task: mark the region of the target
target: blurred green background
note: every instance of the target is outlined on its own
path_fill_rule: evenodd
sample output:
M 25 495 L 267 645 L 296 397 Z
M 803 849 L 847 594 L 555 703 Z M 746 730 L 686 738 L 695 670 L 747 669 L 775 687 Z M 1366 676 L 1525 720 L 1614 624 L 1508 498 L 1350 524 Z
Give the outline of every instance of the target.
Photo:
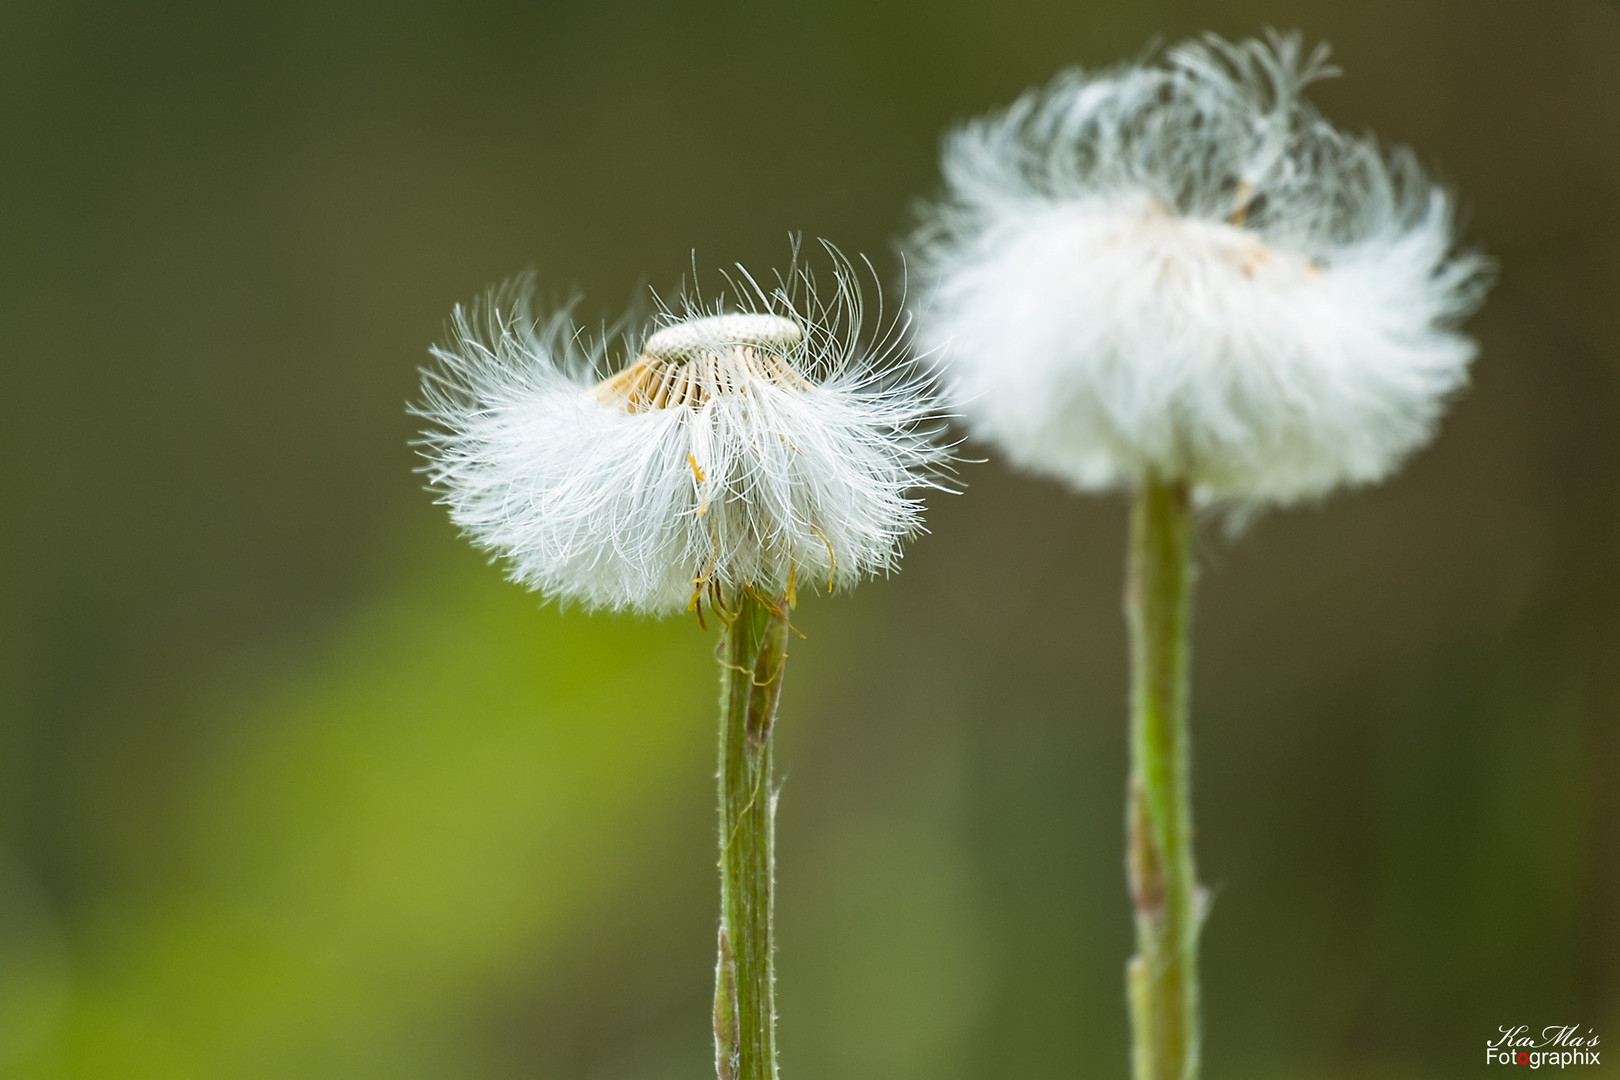
M 1331 41 L 1347 74 L 1314 94 L 1340 124 L 1414 146 L 1463 196 L 1470 239 L 1500 257 L 1503 276 L 1474 325 L 1484 352 L 1440 439 L 1391 484 L 1261 520 L 1240 542 L 1203 538 L 1195 668 L 1196 779 L 1203 875 L 1217 895 L 1206 938 L 1209 1079 L 1470 1077 L 1499 1025 L 1579 1024 L 1620 1042 L 1620 8 L 1594 0 L 1192 0 L 592 3 L 112 3 L 5 0 L 0 33 L 0 1076 L 28 1078 L 399 1078 L 631 1080 L 712 1076 L 708 1021 L 714 928 L 712 639 L 692 625 L 561 614 L 500 580 L 420 490 L 404 406 L 452 304 L 529 265 L 553 297 L 583 290 L 587 318 L 615 313 L 646 283 L 669 289 L 689 266 L 782 265 L 792 229 L 870 254 L 892 282 L 914 199 L 935 192 L 938 133 L 1076 62 L 1103 65 L 1205 29 L 1242 37 L 1272 24 Z M 788 1077 L 854 1080 L 1124 1076 L 1128 913 L 1123 884 L 1123 502 L 1078 497 L 990 465 L 971 465 L 895 578 L 802 605 L 780 731 L 780 1037 Z

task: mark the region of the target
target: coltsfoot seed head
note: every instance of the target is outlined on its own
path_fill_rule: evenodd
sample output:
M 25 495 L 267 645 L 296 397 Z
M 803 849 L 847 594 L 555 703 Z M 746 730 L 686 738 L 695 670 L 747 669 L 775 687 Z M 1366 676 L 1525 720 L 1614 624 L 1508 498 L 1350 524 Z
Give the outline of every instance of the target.
M 1331 73 L 1324 48 L 1304 57 L 1296 36 L 1230 43 L 1212 37 L 1172 49 L 1164 66 L 1127 66 L 1096 74 L 1071 71 L 1007 109 L 953 131 L 943 150 L 947 200 L 928 209 L 913 242 L 926 283 L 918 335 L 939 360 L 951 398 L 977 435 L 998 445 L 1014 463 L 1092 490 L 1131 485 L 1149 477 L 1190 482 L 1205 499 L 1283 503 L 1382 478 L 1428 438 L 1448 398 L 1463 385 L 1475 346 L 1454 328 L 1482 299 L 1490 275 L 1483 256 L 1455 251 L 1451 202 L 1404 149 L 1385 154 L 1372 139 L 1337 132 L 1301 96 L 1308 83 Z
M 850 264 L 832 251 L 834 288 L 819 296 L 811 273 L 797 264 L 768 292 L 743 271 L 745 312 L 706 311 L 694 300 L 660 312 L 657 329 L 639 342 L 633 332 L 585 346 L 565 309 L 540 324 L 532 314 L 527 279 L 511 284 L 470 309 L 455 309 L 449 341 L 432 349 L 440 365 L 424 373 L 425 401 L 415 409 L 435 426 L 424 436 L 429 476 L 456 523 L 480 546 L 507 560 L 511 577 L 552 597 L 602 608 L 665 614 L 716 601 L 725 607 L 747 586 L 776 596 L 792 592 L 795 583 L 841 588 L 895 566 L 903 541 L 921 531 L 921 488 L 936 487 L 949 454 L 937 441 L 937 413 L 929 383 L 907 360 L 908 326 L 891 321 L 870 340 L 862 335 L 863 302 Z M 615 372 L 605 372 L 614 353 L 630 358 Z

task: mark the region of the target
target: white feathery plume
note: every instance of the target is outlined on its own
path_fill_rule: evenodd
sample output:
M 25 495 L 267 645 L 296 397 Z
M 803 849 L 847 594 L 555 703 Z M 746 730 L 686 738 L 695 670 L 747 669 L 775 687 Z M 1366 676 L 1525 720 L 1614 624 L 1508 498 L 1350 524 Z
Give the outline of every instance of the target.
M 1283 503 L 1382 478 L 1428 438 L 1447 399 L 1463 385 L 1475 345 L 1454 328 L 1481 301 L 1489 275 L 1485 258 L 1455 251 L 1452 205 L 1405 149 L 1385 153 L 1372 138 L 1335 131 L 1301 96 L 1308 83 L 1331 74 L 1324 46 L 1303 56 L 1297 35 L 1230 43 L 1212 36 L 1171 50 L 1163 66 L 1130 65 L 1095 74 L 1071 71 L 1007 109 L 962 127 L 947 138 L 942 159 L 948 198 L 928 211 L 912 243 L 933 290 L 919 319 L 919 338 L 941 361 L 951 396 L 975 434 L 999 445 L 1013 462 L 1090 490 L 1132 486 L 1146 478 L 1188 482 L 1204 500 Z
M 768 290 L 740 267 L 735 310 L 689 298 L 659 310 L 652 333 L 618 332 L 585 344 L 566 308 L 542 321 L 534 318 L 526 276 L 453 313 L 449 340 L 432 350 L 440 365 L 424 372 L 424 402 L 414 410 L 435 425 L 423 438 L 431 481 L 456 522 L 479 546 L 506 559 L 511 578 L 555 598 L 588 606 L 660 614 L 718 603 L 723 611 L 744 587 L 791 598 L 796 582 L 839 589 L 895 566 L 902 542 L 922 531 L 919 489 L 936 485 L 948 452 L 934 441 L 939 424 L 928 378 L 906 360 L 910 323 L 878 313 L 876 340 L 863 338 L 864 306 L 853 266 L 830 245 L 834 281 L 830 294 L 818 294 L 816 279 L 799 261 Z M 614 354 L 627 359 L 616 373 L 607 371 Z

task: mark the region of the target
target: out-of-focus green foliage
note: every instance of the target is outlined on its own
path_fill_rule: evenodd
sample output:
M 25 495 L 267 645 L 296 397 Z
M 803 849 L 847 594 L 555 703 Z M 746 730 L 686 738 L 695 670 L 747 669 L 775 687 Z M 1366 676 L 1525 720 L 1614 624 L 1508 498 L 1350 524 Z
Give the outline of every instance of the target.
M 66 1062 L 66 1076 L 467 1076 L 467 1066 L 441 1060 L 458 1022 L 488 982 L 508 976 L 515 956 L 541 963 L 632 880 L 628 867 L 657 841 L 674 774 L 705 771 L 712 675 L 698 634 L 601 618 L 565 620 L 486 573 L 461 573 L 379 600 L 358 611 L 289 673 L 233 701 L 178 807 L 173 874 L 131 896 L 107 896 L 87 922 L 91 948 L 62 1032 L 38 1050 L 44 1062 Z
M 1240 37 L 1272 24 L 1332 42 L 1345 75 L 1312 91 L 1336 122 L 1414 146 L 1459 192 L 1471 236 L 1502 261 L 1502 279 L 1474 325 L 1484 351 L 1436 443 L 1389 484 L 1200 539 L 1193 696 L 1200 867 L 1215 893 L 1206 939 L 1209 1080 L 1351 1080 L 1474 1075 L 1481 1043 L 1503 1024 L 1581 1024 L 1620 1039 L 1620 306 L 1620 10 L 1596 0 L 1005 2 L 590 4 L 18 0 L 0 8 L 0 811 L 0 1077 L 28 1080 L 440 1077 L 474 1080 L 695 1080 L 712 1074 L 708 1026 L 715 926 L 712 633 L 545 608 L 478 560 L 420 488 L 404 405 L 451 305 L 529 264 L 552 297 L 583 288 L 585 320 L 613 314 L 641 279 L 667 289 L 691 266 L 781 264 L 791 228 L 870 254 L 892 285 L 910 200 L 935 189 L 938 133 L 1076 62 L 1099 66 L 1205 29 Z M 897 578 L 801 605 L 780 723 L 779 964 L 783 1069 L 792 1077 L 885 1080 L 1125 1075 L 1122 508 L 989 466 L 967 466 L 965 495 L 939 499 Z

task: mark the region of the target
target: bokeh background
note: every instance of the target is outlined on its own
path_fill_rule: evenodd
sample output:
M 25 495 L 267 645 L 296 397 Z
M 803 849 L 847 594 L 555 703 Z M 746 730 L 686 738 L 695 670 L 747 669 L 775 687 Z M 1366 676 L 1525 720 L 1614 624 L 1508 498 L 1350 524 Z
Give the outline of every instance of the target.
M 892 286 L 915 200 L 935 192 L 938 133 L 1077 62 L 1102 66 L 1205 29 L 1240 37 L 1273 25 L 1331 41 L 1346 73 L 1313 96 L 1342 125 L 1413 146 L 1462 195 L 1469 239 L 1500 259 L 1501 280 L 1473 325 L 1483 354 L 1437 442 L 1388 485 L 1263 519 L 1238 541 L 1204 535 L 1194 677 L 1201 871 L 1217 897 L 1206 938 L 1209 1079 L 1471 1077 L 1500 1025 L 1575 1024 L 1620 1042 L 1620 8 L 1597 0 L 870 0 L 539 4 L 500 0 L 245 4 L 5 0 L 0 28 L 0 1077 L 129 1080 L 340 1078 L 646 1080 L 711 1076 L 713 641 L 693 625 L 561 614 L 512 586 L 456 536 L 415 475 L 407 401 L 452 304 L 523 268 L 594 320 L 698 267 L 782 265 L 791 229 L 869 254 Z M 987 464 L 970 465 L 895 578 L 802 605 L 780 732 L 780 1034 L 788 1077 L 876 1080 L 1124 1076 L 1129 917 L 1121 870 L 1125 659 L 1120 603 L 1124 503 L 1079 497 Z

